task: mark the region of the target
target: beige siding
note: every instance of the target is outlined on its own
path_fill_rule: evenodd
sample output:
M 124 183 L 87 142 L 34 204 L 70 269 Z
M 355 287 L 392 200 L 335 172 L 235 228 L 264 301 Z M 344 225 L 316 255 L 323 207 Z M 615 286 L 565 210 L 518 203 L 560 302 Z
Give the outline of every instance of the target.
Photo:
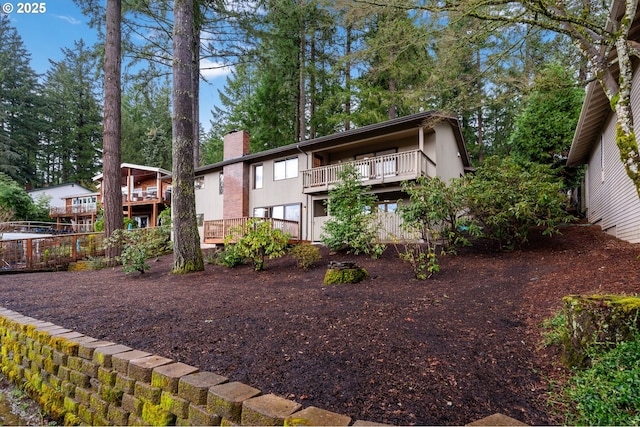
M 635 187 L 626 174 L 624 167 L 620 159 L 618 149 L 615 143 L 615 117 L 613 113 L 608 120 L 601 138 L 603 159 L 601 161 L 601 148 L 599 143 L 591 154 L 588 166 L 586 180 L 588 192 L 587 199 L 588 218 L 590 222 L 600 225 L 603 230 L 621 239 L 636 243 L 640 241 L 640 203 Z M 640 111 L 640 91 L 635 90 L 632 99 L 632 106 L 635 112 Z M 634 80 L 634 88 L 640 87 L 640 73 L 636 73 Z
M 196 210 L 197 215 L 203 215 L 204 220 L 220 219 L 223 215 L 223 197 L 219 193 L 219 182 L 220 172 L 212 172 L 204 175 L 204 188 L 195 190 Z M 203 227 L 199 226 L 201 241 L 203 241 Z
M 436 154 L 434 158 L 436 165 L 436 174 L 441 177 L 444 182 L 448 181 L 453 178 L 458 178 L 464 174 L 464 168 L 453 131 L 449 125 L 445 123 L 439 123 L 435 128 L 438 144 L 433 143 L 436 147 Z
M 298 177 L 279 180 L 274 180 L 274 164 L 278 161 L 291 158 L 290 156 L 258 163 L 263 165 L 263 189 L 254 189 L 254 165 L 251 166 L 250 175 L 250 209 L 252 212 L 255 207 L 264 207 L 296 203 L 301 203 L 305 201 L 305 196 L 302 192 L 302 175 L 301 171 L 306 168 L 306 160 L 304 154 L 298 156 Z

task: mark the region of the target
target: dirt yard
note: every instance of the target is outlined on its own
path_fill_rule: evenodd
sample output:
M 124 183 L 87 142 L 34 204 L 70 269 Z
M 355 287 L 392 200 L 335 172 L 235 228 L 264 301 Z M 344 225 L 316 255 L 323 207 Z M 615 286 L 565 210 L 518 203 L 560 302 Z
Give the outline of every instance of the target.
M 35 273 L 0 276 L 0 306 L 93 336 L 168 357 L 297 401 L 306 406 L 316 406 L 358 419 L 401 425 L 462 425 L 499 411 L 529 424 L 561 424 L 561 410 L 546 403 L 551 380 L 562 380 L 564 371 L 557 363 L 558 349 L 541 347 L 541 322 L 561 309 L 561 298 L 566 294 L 613 293 L 637 294 L 640 289 L 640 246 L 621 242 L 588 225 L 563 227 L 561 235 L 546 238 L 534 232 L 524 250 L 501 253 L 477 246 L 441 258 L 441 271 L 429 280 L 417 282 L 391 246 L 379 260 L 323 252 L 323 260 L 307 272 L 297 269 L 292 257 L 267 261 L 265 272 L 254 272 L 249 265 L 232 269 L 208 264 L 205 272 L 181 276 L 170 274 L 172 260 L 170 256 L 151 263 L 150 273 L 125 275 L 119 268 L 84 272 Z M 329 260 L 354 260 L 371 274 L 365 282 L 355 285 L 323 286 L 322 281 Z

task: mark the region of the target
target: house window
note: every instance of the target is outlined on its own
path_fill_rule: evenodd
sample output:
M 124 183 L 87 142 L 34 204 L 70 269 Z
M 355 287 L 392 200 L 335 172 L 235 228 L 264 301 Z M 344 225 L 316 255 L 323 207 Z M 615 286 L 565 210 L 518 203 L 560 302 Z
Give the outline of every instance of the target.
M 224 177 L 223 173 L 220 173 L 219 176 L 219 194 L 221 195 L 223 194 L 224 186 Z
M 386 212 L 391 213 L 396 212 L 396 211 L 398 207 L 397 202 L 390 202 L 384 201 L 386 202 L 381 202 L 377 204 L 377 207 L 379 212 Z
M 254 187 L 255 189 L 259 189 L 263 188 L 263 165 L 257 165 L 255 166 L 254 167 Z
M 284 160 L 274 162 L 274 180 L 280 180 L 294 178 L 298 176 L 298 157 L 286 159 Z
M 195 177 L 194 184 L 195 190 L 201 190 L 205 188 L 204 177 L 205 176 Z
M 267 208 L 261 207 L 259 208 L 254 208 L 254 215 L 252 216 L 259 218 L 265 218 L 269 216 L 269 209 Z
M 266 218 L 266 217 L 270 218 L 290 220 L 300 222 L 301 204 L 291 204 L 289 205 L 279 205 L 267 207 L 254 208 L 254 217 Z
M 203 226 L 204 220 L 204 214 L 200 213 L 202 214 L 196 214 L 197 224 L 198 227 Z

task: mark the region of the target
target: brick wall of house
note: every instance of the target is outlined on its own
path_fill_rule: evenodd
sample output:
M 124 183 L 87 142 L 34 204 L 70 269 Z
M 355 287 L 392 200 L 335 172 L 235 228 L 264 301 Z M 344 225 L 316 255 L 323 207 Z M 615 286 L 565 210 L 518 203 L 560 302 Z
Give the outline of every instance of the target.
M 286 419 L 289 425 L 350 425 L 353 421 L 350 417 L 313 407 L 303 408 L 301 404 L 273 394 L 264 394 L 258 389 L 168 358 L 133 349 L 121 344 L 100 340 L 0 307 L 0 367 L 2 374 L 29 392 L 41 405 L 47 413 L 64 421 L 65 425 L 283 425 Z M 374 425 L 364 421 L 356 421 L 354 425 Z
M 250 216 L 249 207 L 249 194 L 250 176 L 249 165 L 243 161 L 223 166 L 224 183 L 223 198 L 223 219 L 246 217 Z M 224 140 L 224 160 L 234 159 L 249 154 L 249 134 L 245 131 L 239 131 L 225 135 Z

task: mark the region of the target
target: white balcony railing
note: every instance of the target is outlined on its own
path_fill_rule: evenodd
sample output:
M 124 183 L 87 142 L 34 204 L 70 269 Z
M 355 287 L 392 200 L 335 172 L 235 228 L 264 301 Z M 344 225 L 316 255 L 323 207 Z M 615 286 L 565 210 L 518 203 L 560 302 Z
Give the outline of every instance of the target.
M 419 150 L 409 151 L 379 156 L 370 158 L 318 167 L 303 171 L 303 188 L 304 192 L 324 191 L 339 181 L 338 175 L 345 165 L 352 165 L 359 171 L 361 179 L 369 185 L 403 181 L 409 179 L 414 179 L 420 176 L 436 176 L 436 164 L 425 153 Z

